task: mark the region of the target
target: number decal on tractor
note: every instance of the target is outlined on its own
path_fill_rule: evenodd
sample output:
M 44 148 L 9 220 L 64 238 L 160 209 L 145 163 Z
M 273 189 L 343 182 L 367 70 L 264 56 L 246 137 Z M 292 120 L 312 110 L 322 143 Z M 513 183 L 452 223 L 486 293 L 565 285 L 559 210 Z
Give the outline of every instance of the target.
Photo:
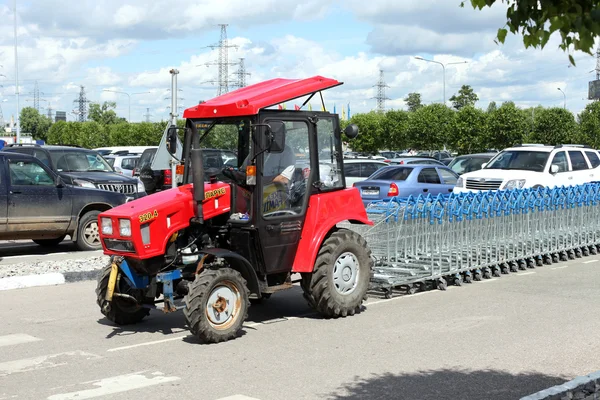
M 143 223 L 158 217 L 159 214 L 157 210 L 152 211 L 154 212 L 149 212 L 139 215 L 139 222 L 142 223 Z
M 221 188 L 217 189 L 205 192 L 205 199 L 209 199 L 220 195 L 225 195 L 226 193 L 226 189 L 224 188 Z

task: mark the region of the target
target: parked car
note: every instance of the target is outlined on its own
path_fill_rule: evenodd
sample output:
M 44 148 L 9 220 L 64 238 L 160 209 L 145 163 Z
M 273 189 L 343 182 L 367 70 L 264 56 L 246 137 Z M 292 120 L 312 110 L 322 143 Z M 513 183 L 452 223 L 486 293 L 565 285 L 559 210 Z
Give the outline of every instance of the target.
M 144 150 L 154 146 L 114 146 L 110 147 L 105 147 L 93 149 L 103 156 L 117 154 L 141 154 Z
M 471 154 L 459 156 L 455 157 L 452 162 L 448 165 L 453 171 L 460 175 L 473 171 L 480 170 L 483 164 L 488 162 L 498 153 L 478 153 L 476 154 Z
M 391 159 L 401 157 L 402 152 L 392 151 L 380 151 L 378 154 L 386 159 Z
M 152 163 L 157 151 L 157 147 L 145 150 L 142 154 L 134 173 L 134 177 L 138 176 L 143 184 L 147 194 L 151 194 L 163 190 L 172 188 L 172 178 L 171 169 L 157 170 L 152 170 Z M 216 149 L 203 149 L 203 157 L 204 163 L 205 179 L 208 180 L 210 171 L 218 170 L 219 172 L 227 165 L 237 168 L 237 157 L 236 153 L 230 150 Z
M 398 196 L 403 197 L 432 194 L 432 195 L 445 194 L 452 192 L 458 178 L 457 174 L 449 168 L 445 166 L 439 166 L 416 164 L 397 166 L 389 166 L 382 168 L 377 171 L 366 180 L 353 184 L 359 189 L 364 205 Z
M 442 166 L 445 165 L 441 162 L 429 157 L 409 156 L 404 156 L 400 158 L 396 158 L 389 160 L 389 163 L 393 165 L 400 165 L 417 164 L 438 165 Z
M 444 158 L 440 160 L 438 160 L 442 163 L 447 166 L 453 161 L 455 157 L 451 157 L 447 158 Z
M 98 218 L 99 213 L 127 202 L 125 194 L 82 187 L 66 185 L 61 176 L 55 173 L 39 159 L 22 153 L 0 151 L 0 240 L 17 239 L 30 239 L 42 246 L 57 246 L 68 234 L 79 250 L 97 250 L 102 248 L 99 235 Z
M 135 167 L 141 156 L 141 155 L 126 153 L 128 154 L 118 155 L 113 154 L 105 156 L 104 157 L 108 163 L 116 172 L 121 174 L 127 176 L 133 177 L 133 174 Z
M 449 151 L 441 150 L 443 151 L 422 151 L 417 153 L 416 155 L 420 157 L 430 157 L 436 160 L 440 161 L 441 159 L 453 157 Z
M 343 162 L 344 173 L 346 181 L 346 187 L 351 187 L 355 183 L 366 179 L 381 168 L 390 165 L 387 163 L 379 160 L 357 159 L 345 159 Z
M 116 172 L 97 151 L 76 147 L 14 144 L 6 147 L 2 151 L 15 152 L 31 155 L 39 159 L 53 171 L 62 177 L 65 184 L 116 192 L 125 194 L 133 200 L 146 195 L 143 185 L 137 178 L 125 176 Z
M 600 154 L 595 150 L 586 146 L 568 145 L 549 146 L 541 145 L 523 145 L 502 150 L 480 170 L 463 174 L 459 179 L 454 191 L 461 192 L 495 190 L 502 189 L 529 188 L 567 186 L 583 184 L 588 182 L 600 180 Z

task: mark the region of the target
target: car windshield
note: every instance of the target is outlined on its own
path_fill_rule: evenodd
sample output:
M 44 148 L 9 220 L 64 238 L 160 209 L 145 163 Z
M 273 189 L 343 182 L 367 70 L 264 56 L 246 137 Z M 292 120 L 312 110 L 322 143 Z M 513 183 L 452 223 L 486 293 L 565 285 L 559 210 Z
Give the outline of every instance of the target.
M 407 179 L 413 169 L 406 167 L 401 167 L 385 168 L 385 167 L 380 169 L 371 175 L 368 179 L 371 180 L 386 180 L 403 181 Z
M 448 166 L 456 173 L 461 174 L 481 169 L 481 165 L 489 161 L 491 157 L 470 157 L 459 157 L 453 160 Z
M 154 156 L 157 150 L 158 149 L 148 149 L 143 152 L 143 153 L 138 162 L 138 166 L 141 170 L 142 169 L 149 166 L 152 162 Z
M 62 172 L 90 172 L 94 171 L 103 172 L 114 172 L 113 169 L 99 153 L 92 151 L 80 150 L 82 151 L 74 150 L 63 151 L 59 150 L 48 151 L 57 171 Z
M 538 172 L 543 172 L 550 153 L 551 152 L 527 151 L 520 151 L 514 150 L 512 151 L 504 151 L 497 155 L 485 168 L 486 169 L 517 170 L 524 170 Z
M 114 168 L 115 160 L 115 158 L 105 158 L 105 159 L 110 166 Z

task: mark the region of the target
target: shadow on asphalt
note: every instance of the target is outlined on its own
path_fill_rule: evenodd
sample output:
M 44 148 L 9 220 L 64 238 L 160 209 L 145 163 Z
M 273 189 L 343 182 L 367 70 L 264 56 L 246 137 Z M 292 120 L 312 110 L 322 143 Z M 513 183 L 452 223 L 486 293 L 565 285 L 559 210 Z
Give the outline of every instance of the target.
M 251 304 L 245 324 L 258 323 L 271 323 L 284 322 L 288 317 L 320 318 L 308 305 L 302 295 L 302 291 L 298 286 L 291 289 L 273 294 L 269 299 L 262 300 L 259 304 Z M 182 310 L 166 314 L 159 310 L 151 310 L 150 315 L 145 318 L 139 324 L 118 326 L 105 318 L 98 319 L 99 324 L 112 328 L 106 335 L 107 339 L 117 336 L 126 336 L 138 333 L 154 333 L 164 335 L 179 334 L 182 329 L 188 330 Z M 255 327 L 244 326 L 243 331 L 253 330 Z
M 375 375 L 367 379 L 358 377 L 342 387 L 334 394 L 325 395 L 321 398 L 340 400 L 372 400 L 379 399 L 416 400 L 453 400 L 457 399 L 466 400 L 502 400 L 517 399 L 565 382 L 569 380 L 563 377 L 551 376 L 533 372 L 518 374 L 512 374 L 503 371 L 493 370 L 472 371 L 464 370 L 441 369 L 432 371 L 421 371 L 416 373 L 395 375 L 390 373 Z
M 64 252 L 71 252 L 78 251 L 74 243 L 70 240 L 65 240 L 56 246 L 50 247 L 43 247 L 38 245 L 31 241 L 22 243 L 0 242 L 0 260 L 6 257 L 28 255 L 41 255 Z

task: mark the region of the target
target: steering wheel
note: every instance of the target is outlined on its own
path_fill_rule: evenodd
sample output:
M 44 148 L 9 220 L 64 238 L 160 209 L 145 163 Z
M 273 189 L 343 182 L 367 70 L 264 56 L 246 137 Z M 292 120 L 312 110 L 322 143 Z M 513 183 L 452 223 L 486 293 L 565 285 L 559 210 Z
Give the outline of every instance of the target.
M 267 217 L 274 217 L 284 215 L 297 215 L 297 213 L 293 211 L 289 210 L 279 210 L 277 211 L 266 213 L 262 216 Z

